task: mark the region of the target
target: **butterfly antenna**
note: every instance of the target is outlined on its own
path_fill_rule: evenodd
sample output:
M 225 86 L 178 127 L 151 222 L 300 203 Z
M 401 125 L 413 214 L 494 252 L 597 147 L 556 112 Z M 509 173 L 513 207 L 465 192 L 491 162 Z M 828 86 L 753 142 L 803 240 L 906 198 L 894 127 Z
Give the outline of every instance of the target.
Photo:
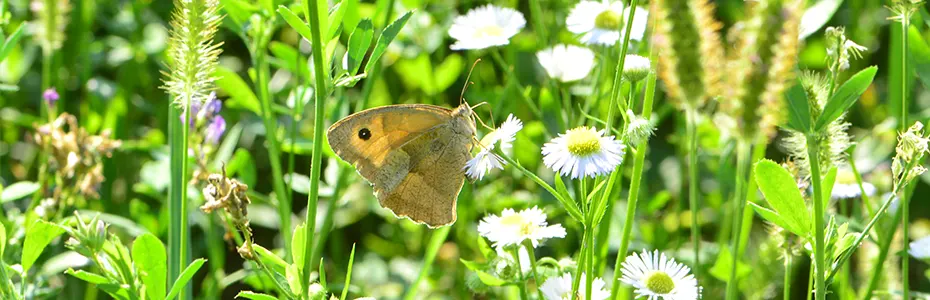
M 470 78 L 474 70 L 477 65 L 481 60 L 480 58 L 476 59 L 471 68 L 466 78 L 466 82 L 461 92 L 460 97 L 460 105 L 465 104 L 467 104 L 464 99 L 464 95 L 469 85 L 473 84 L 474 83 L 470 81 Z M 475 107 L 471 107 L 469 108 L 473 108 Z

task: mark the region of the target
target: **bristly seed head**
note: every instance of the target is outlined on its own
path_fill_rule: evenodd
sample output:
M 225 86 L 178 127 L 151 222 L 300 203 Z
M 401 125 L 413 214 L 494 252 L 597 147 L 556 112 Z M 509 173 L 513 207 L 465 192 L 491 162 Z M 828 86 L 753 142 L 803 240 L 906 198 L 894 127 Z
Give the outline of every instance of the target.
M 219 13 L 219 0 L 176 0 L 170 24 L 171 30 L 167 52 L 169 57 L 168 71 L 163 73 L 164 89 L 171 94 L 175 105 L 182 107 L 188 107 L 189 102 L 204 103 L 209 97 L 210 92 L 214 89 L 213 83 L 215 79 L 213 75 L 221 49 L 222 43 L 215 43 L 214 38 L 223 17 Z

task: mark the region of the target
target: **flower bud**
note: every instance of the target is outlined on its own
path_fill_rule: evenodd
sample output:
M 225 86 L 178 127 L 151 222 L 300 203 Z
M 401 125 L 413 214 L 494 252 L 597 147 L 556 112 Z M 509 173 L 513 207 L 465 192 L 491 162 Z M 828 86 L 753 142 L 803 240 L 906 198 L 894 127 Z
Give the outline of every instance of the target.
M 651 70 L 651 63 L 649 59 L 642 56 L 636 55 L 626 55 L 623 72 L 623 76 L 634 83 L 646 78 Z

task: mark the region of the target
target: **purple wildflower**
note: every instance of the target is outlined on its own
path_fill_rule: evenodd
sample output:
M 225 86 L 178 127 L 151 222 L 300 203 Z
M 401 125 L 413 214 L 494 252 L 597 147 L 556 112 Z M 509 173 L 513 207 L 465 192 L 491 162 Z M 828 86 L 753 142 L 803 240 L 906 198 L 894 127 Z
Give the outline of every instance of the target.
M 53 106 L 56 104 L 60 97 L 56 90 L 53 88 L 47 88 L 43 93 L 43 98 L 49 106 Z
M 206 141 L 211 144 L 217 144 L 220 138 L 226 130 L 226 123 L 224 118 L 220 115 L 216 115 L 215 117 L 205 130 L 204 136 Z

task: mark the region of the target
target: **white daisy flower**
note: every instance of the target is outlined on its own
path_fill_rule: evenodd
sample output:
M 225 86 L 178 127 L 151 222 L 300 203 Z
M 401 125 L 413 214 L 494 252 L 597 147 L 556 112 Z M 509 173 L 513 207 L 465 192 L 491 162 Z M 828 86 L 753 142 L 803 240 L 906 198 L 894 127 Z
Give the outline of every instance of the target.
M 489 148 L 484 148 L 470 160 L 466 164 L 464 168 L 468 177 L 475 180 L 481 180 L 488 173 L 495 168 L 502 170 L 505 162 L 500 157 L 493 153 L 491 153 Z
M 630 8 L 624 9 L 622 1 L 613 2 L 606 0 L 599 1 L 581 1 L 573 8 L 566 20 L 567 29 L 574 33 L 582 35 L 581 42 L 590 45 L 606 45 L 611 46 L 621 39 L 626 30 L 618 31 L 622 23 L 625 27 L 630 12 Z M 630 40 L 642 40 L 645 31 L 648 18 L 648 10 L 637 7 L 635 13 L 630 34 Z
M 563 238 L 566 234 L 565 230 L 560 224 L 548 225 L 546 218 L 546 214 L 540 209 L 536 207 L 532 207 L 516 213 L 513 209 L 505 209 L 500 216 L 494 215 L 489 215 L 479 222 L 478 229 L 479 233 L 490 241 L 496 247 L 504 247 L 514 245 L 519 245 L 527 240 L 531 241 L 533 247 L 537 247 L 540 241 L 550 238 Z
M 909 253 L 915 258 L 922 260 L 926 260 L 930 259 L 930 236 L 927 236 L 909 243 Z
M 501 149 L 510 149 L 515 138 L 516 133 L 523 128 L 522 121 L 510 114 L 501 126 L 488 134 L 481 140 L 481 150 L 470 160 L 465 165 L 466 174 L 470 179 L 480 180 L 494 168 L 503 169 L 505 162 L 502 158 L 491 152 L 498 144 Z
M 586 77 L 590 72 L 594 66 L 595 56 L 591 50 L 573 45 L 568 45 L 560 44 L 537 52 L 536 56 L 540 64 L 545 70 L 549 77 L 560 82 L 570 82 L 580 80 Z
M 622 274 L 621 281 L 634 287 L 637 297 L 646 297 L 650 300 L 693 300 L 699 298 L 701 291 L 694 276 L 689 274 L 690 268 L 679 263 L 656 250 L 650 253 L 644 250 L 638 255 L 634 253 L 627 257 L 622 265 Z
M 543 146 L 542 151 L 544 164 L 561 175 L 569 175 L 573 179 L 585 176 L 593 177 L 610 173 L 618 165 L 622 162 L 625 146 L 621 142 L 606 134 L 604 130 L 599 131 L 590 127 L 578 127 L 561 134 Z
M 471 10 L 463 16 L 456 17 L 448 32 L 448 34 L 457 41 L 449 47 L 454 50 L 481 49 L 509 44 L 509 39 L 520 31 L 526 24 L 523 14 L 513 9 L 494 6 L 489 4 Z
M 561 276 L 555 277 L 551 277 L 542 284 L 540 288 L 546 300 L 563 300 L 586 299 L 586 289 L 584 285 L 586 273 L 582 273 L 580 280 L 581 284 L 575 296 L 571 295 L 573 282 L 572 274 L 566 273 Z M 592 282 L 592 294 L 590 299 L 595 300 L 600 300 L 609 299 L 610 293 L 605 289 L 606 285 L 604 281 L 599 278 L 595 278 Z

